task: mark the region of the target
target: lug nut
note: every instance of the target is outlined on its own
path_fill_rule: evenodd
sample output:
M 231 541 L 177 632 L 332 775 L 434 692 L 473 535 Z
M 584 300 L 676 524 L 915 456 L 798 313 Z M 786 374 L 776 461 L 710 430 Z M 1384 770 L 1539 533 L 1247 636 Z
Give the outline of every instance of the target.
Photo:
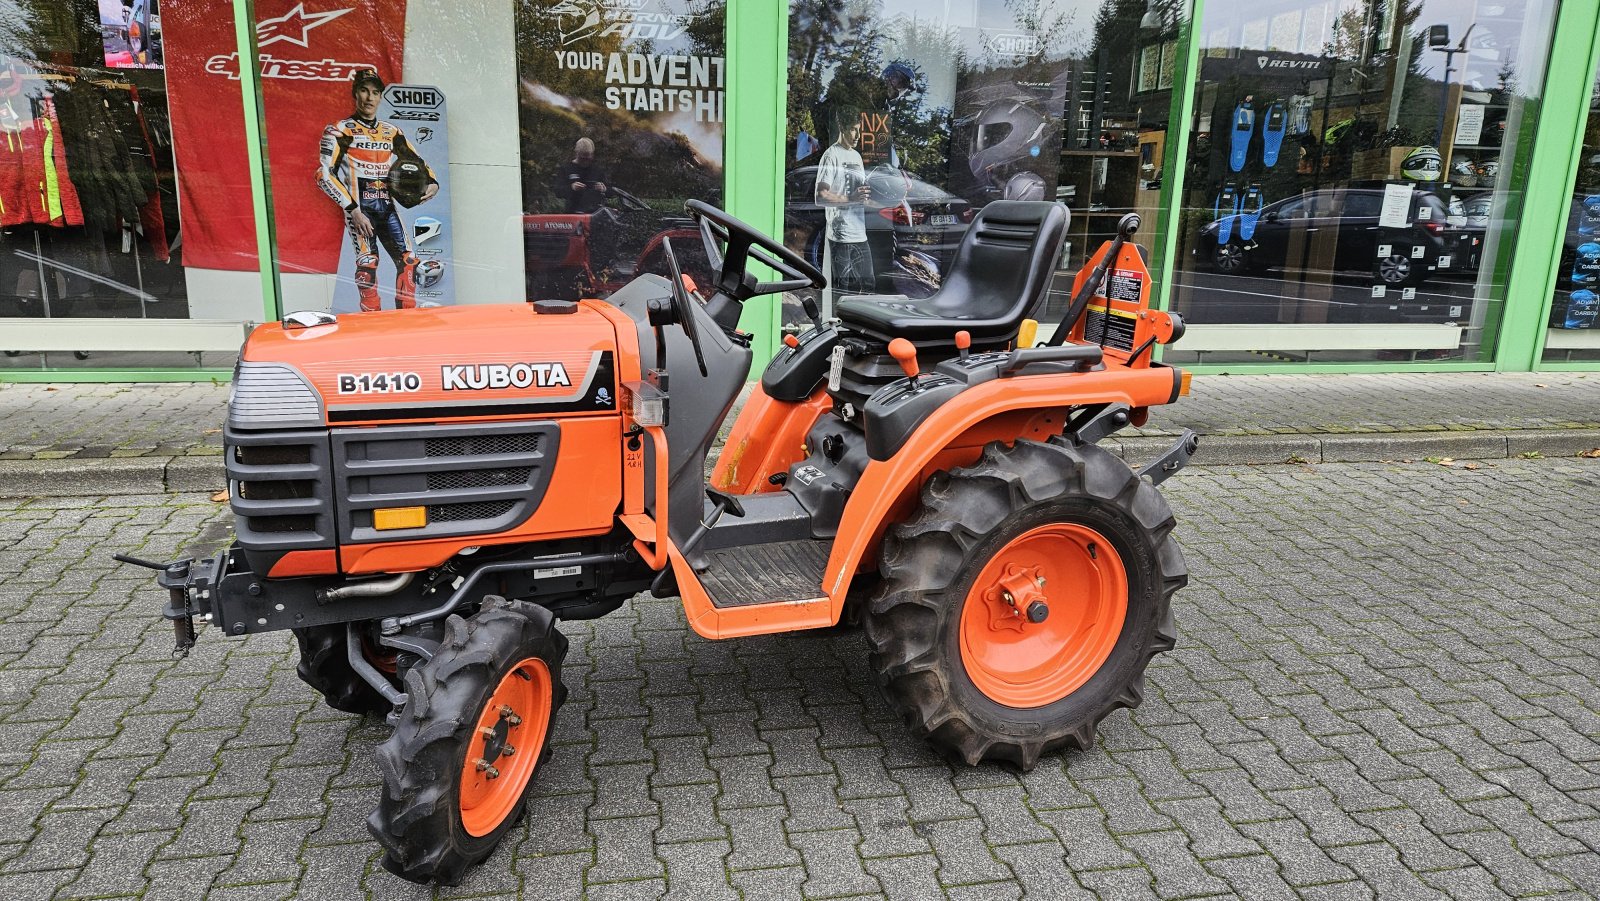
M 512 726 L 516 726 L 521 724 L 522 720 L 513 710 L 509 705 L 502 705 L 499 710 L 500 717 L 504 719 Z
M 508 744 L 503 747 L 501 752 L 502 756 L 509 757 L 514 755 L 517 749 L 513 746 Z
M 481 736 L 487 740 L 492 740 L 495 736 L 495 730 L 490 727 L 482 727 L 479 731 Z
M 1029 604 L 1027 611 L 1027 617 L 1030 622 L 1035 623 L 1041 623 L 1048 617 L 1049 611 L 1047 604 L 1043 601 L 1036 600 Z
M 488 779 L 495 779 L 499 777 L 500 773 L 498 769 L 485 760 L 481 758 L 476 761 L 476 767 L 478 771 L 485 773 Z

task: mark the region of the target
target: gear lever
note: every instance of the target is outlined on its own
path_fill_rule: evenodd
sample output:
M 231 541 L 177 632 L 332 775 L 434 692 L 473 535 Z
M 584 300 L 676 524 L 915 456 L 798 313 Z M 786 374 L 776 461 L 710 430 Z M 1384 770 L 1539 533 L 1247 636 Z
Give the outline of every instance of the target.
M 918 391 L 922 390 L 917 380 L 920 373 L 915 346 L 905 338 L 896 338 L 891 341 L 888 346 L 889 353 L 898 363 L 910 381 L 912 391 Z
M 967 360 L 971 343 L 971 337 L 970 332 L 963 330 L 955 332 L 954 341 L 959 353 L 959 359 L 963 361 Z

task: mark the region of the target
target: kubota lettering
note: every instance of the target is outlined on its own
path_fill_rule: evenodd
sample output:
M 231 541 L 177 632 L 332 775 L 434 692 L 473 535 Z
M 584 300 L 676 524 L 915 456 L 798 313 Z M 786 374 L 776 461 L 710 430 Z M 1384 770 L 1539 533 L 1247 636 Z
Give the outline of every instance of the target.
M 570 387 L 572 383 L 563 363 L 548 363 L 444 365 L 441 371 L 443 390 L 475 390 L 536 387 Z

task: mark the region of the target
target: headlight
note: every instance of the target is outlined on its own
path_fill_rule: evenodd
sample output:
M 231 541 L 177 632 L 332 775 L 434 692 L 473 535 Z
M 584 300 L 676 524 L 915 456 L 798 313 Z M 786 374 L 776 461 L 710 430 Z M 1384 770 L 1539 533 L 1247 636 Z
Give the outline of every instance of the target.
M 324 412 L 320 397 L 299 371 L 285 364 L 241 361 L 237 368 L 229 403 L 229 424 L 236 428 L 251 429 L 298 427 L 319 427 L 324 425 Z

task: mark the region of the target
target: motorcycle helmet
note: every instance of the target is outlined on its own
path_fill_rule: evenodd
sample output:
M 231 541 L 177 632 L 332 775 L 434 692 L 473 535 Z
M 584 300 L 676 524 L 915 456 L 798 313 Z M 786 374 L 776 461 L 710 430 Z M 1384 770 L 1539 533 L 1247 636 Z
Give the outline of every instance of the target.
M 1489 160 L 1482 163 L 1478 168 L 1478 178 L 1480 186 L 1489 187 L 1493 187 L 1496 183 L 1499 172 L 1499 160 Z
M 420 246 L 438 237 L 442 232 L 442 222 L 434 217 L 423 216 L 417 218 L 413 225 L 413 241 L 416 246 Z
M 1045 181 L 1042 176 L 1030 171 L 1023 171 L 1012 176 L 1006 181 L 1002 193 L 1002 199 L 1009 200 L 1043 200 L 1045 196 Z
M 417 264 L 415 277 L 418 288 L 429 288 L 435 286 L 442 280 L 445 269 L 445 264 L 437 260 L 425 260 Z
M 1049 128 L 1048 119 L 1021 99 L 992 102 L 980 112 L 974 120 L 969 161 L 970 170 L 983 186 L 995 188 L 993 170 L 1040 154 Z
M 1451 175 L 1450 180 L 1455 184 L 1462 187 L 1476 187 L 1478 182 L 1476 165 L 1471 159 L 1459 156 L 1454 158 L 1450 168 Z
M 397 160 L 391 165 L 388 175 L 387 182 L 389 193 L 392 199 L 403 207 L 410 208 L 420 203 L 429 183 L 427 168 L 420 159 L 407 156 Z
M 1432 146 L 1420 146 L 1411 151 L 1401 162 L 1401 173 L 1404 178 L 1415 181 L 1434 182 L 1439 180 L 1443 171 L 1443 161 L 1438 149 Z

